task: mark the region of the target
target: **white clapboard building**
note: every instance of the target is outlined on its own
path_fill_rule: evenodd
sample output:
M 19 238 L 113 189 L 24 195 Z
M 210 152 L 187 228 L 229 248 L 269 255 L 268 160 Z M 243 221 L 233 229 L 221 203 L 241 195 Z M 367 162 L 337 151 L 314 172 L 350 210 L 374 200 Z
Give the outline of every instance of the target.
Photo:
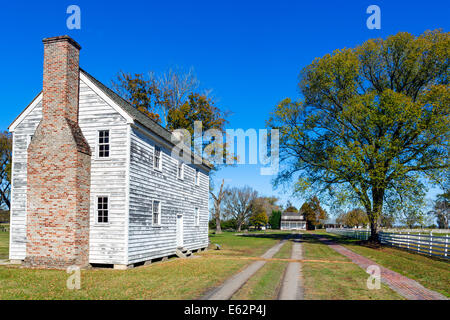
M 117 268 L 124 268 L 187 251 L 201 250 L 208 246 L 208 227 L 209 205 L 208 201 L 210 165 L 203 161 L 188 161 L 180 154 L 171 154 L 174 147 L 170 132 L 138 110 L 84 70 L 79 69 L 79 92 L 78 125 L 91 149 L 89 231 L 89 264 L 112 265 Z M 9 258 L 14 261 L 23 261 L 27 256 L 27 182 L 27 167 L 28 147 L 42 118 L 43 112 L 43 97 L 46 93 L 41 91 L 8 128 L 13 136 L 12 184 Z
M 306 230 L 306 221 L 304 216 L 302 213 L 286 211 L 282 213 L 281 218 L 281 227 L 280 225 L 281 230 Z

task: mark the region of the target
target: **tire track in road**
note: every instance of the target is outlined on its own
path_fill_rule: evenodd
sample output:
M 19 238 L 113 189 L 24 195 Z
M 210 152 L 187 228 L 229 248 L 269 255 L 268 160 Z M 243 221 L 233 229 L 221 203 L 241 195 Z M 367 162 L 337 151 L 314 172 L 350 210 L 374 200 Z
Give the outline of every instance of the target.
M 303 286 L 302 267 L 301 262 L 296 261 L 289 263 L 286 269 L 278 298 L 280 300 L 303 300 L 304 296 Z M 291 257 L 292 260 L 303 260 L 303 250 L 300 238 L 302 237 L 300 233 L 294 241 L 292 248 Z

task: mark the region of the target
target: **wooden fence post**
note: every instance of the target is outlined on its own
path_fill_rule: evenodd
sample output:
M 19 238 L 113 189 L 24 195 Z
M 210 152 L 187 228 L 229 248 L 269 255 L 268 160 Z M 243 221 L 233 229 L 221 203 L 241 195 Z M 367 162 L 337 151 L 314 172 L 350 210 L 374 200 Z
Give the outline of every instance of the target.
M 448 234 L 446 234 L 445 245 L 445 257 L 447 257 L 447 253 L 448 239 Z
M 430 231 L 430 238 L 429 242 L 430 240 L 429 247 L 429 254 L 432 255 L 432 244 L 433 240 L 432 235 L 433 237 L 432 231 Z
M 420 242 L 421 236 L 420 238 L 421 234 L 419 231 L 418 237 L 418 241 L 417 239 L 418 243 L 417 251 L 420 253 L 420 246 L 421 240 Z
M 410 235 L 409 237 L 410 232 L 408 230 L 407 237 L 407 247 L 409 250 L 409 243 Z

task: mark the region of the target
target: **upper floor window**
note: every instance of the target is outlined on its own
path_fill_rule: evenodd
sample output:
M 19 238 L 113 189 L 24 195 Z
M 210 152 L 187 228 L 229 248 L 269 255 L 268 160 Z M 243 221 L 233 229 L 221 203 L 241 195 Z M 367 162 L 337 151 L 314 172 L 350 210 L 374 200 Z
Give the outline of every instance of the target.
M 157 146 L 155 146 L 154 153 L 154 168 L 160 170 L 162 170 L 162 155 L 161 148 Z
M 177 174 L 178 178 L 182 180 L 184 179 L 184 162 L 183 164 L 180 160 L 178 163 Z
M 98 133 L 98 157 L 101 158 L 109 158 L 110 154 L 110 134 L 109 130 L 99 130 Z
M 108 223 L 109 209 L 109 200 L 107 196 L 98 196 L 97 199 L 97 222 L 100 223 Z
M 195 177 L 195 183 L 198 187 L 200 184 L 200 172 L 197 168 L 196 170 Z
M 200 212 L 198 207 L 196 207 L 195 210 L 195 225 L 198 226 L 200 225 Z
M 154 226 L 159 226 L 161 222 L 161 205 L 160 201 L 153 200 L 152 211 L 153 213 L 152 222 Z

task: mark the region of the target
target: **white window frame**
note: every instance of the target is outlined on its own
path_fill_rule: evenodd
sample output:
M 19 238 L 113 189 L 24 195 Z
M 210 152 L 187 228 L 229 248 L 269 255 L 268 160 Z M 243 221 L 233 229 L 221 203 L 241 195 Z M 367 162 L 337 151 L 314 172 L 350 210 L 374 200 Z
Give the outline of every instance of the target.
M 196 227 L 200 226 L 200 211 L 199 207 L 195 207 L 194 209 L 195 217 L 195 226 L 198 226 Z
M 185 168 L 185 164 L 181 161 L 179 160 L 177 164 L 177 178 L 181 180 L 184 180 Z M 180 171 L 180 167 L 181 165 L 181 169 Z
M 110 206 L 111 200 L 110 202 L 111 197 L 107 194 L 100 194 L 95 196 L 95 224 L 98 225 L 108 225 L 110 224 L 110 220 L 111 214 L 110 216 L 111 208 L 111 204 Z M 99 222 L 99 210 L 98 206 L 99 202 L 99 198 L 107 198 L 107 222 Z
M 156 146 L 154 147 L 153 160 L 153 167 L 155 170 L 162 171 L 162 165 L 163 155 L 162 148 L 158 146 Z M 159 158 L 159 166 L 157 167 L 155 166 L 156 158 L 156 153 L 158 149 L 160 153 Z
M 200 186 L 200 170 L 196 169 L 195 176 L 195 184 L 196 186 Z
M 151 217 L 152 221 L 152 226 L 156 227 L 160 227 L 161 225 L 161 210 L 162 202 L 159 200 L 153 200 L 152 203 L 152 207 L 151 211 L 152 215 Z M 154 214 L 155 202 L 157 202 L 159 203 L 158 212 L 158 220 L 156 224 L 155 225 L 154 218 Z
M 99 160 L 109 160 L 111 157 L 111 131 L 112 130 L 104 128 L 106 129 L 98 129 L 97 131 L 96 150 L 96 159 Z M 108 143 L 100 143 L 100 132 L 104 132 L 102 131 L 107 131 L 108 133 Z M 100 156 L 100 145 L 107 145 L 109 146 L 108 151 L 108 156 Z

